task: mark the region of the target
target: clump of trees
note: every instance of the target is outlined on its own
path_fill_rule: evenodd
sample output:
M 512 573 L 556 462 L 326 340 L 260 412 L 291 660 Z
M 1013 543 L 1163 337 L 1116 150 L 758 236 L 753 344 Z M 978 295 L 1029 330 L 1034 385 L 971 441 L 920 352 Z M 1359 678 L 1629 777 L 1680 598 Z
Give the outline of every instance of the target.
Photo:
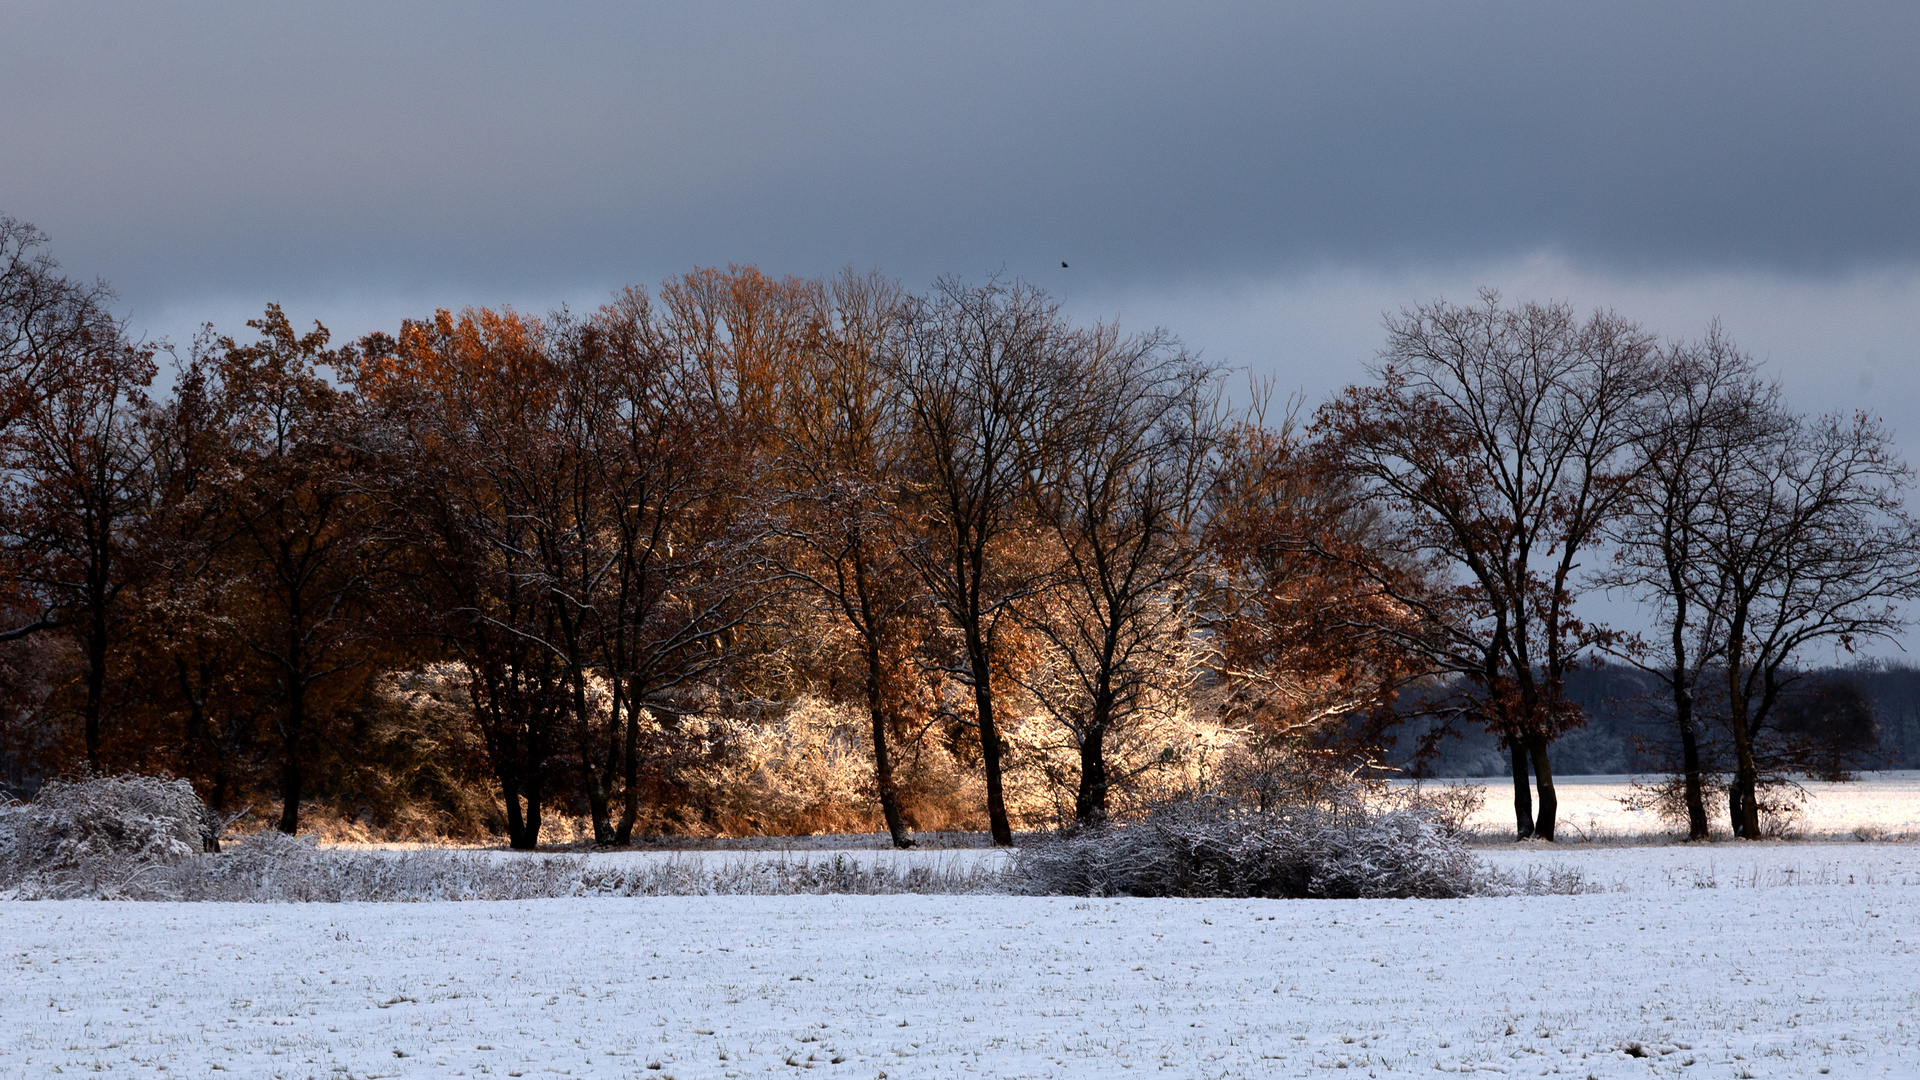
M 751 268 L 702 269 L 585 312 L 444 311 L 347 343 L 270 307 L 238 337 L 207 331 L 183 347 L 130 340 L 105 288 L 64 277 L 32 227 L 5 219 L 0 236 L 0 757 L 15 790 L 73 770 L 181 775 L 223 816 L 257 803 L 291 834 L 314 812 L 443 834 L 497 833 L 531 849 L 561 821 L 608 845 L 651 832 L 883 827 L 904 847 L 916 829 L 982 826 L 1004 845 L 1018 826 L 1102 825 L 1205 790 L 1259 810 L 1307 797 L 1287 777 L 1350 774 L 1376 760 L 1410 701 L 1449 725 L 1485 725 L 1512 753 L 1518 834 L 1553 838 L 1552 742 L 1583 719 L 1566 675 L 1605 649 L 1665 678 L 1678 730 L 1729 733 L 1735 829 L 1753 836 L 1760 794 L 1813 722 L 1787 702 L 1808 645 L 1892 635 L 1920 581 L 1920 536 L 1899 503 L 1909 476 L 1872 420 L 1797 417 L 1723 336 L 1669 345 L 1611 313 L 1580 321 L 1563 305 L 1433 304 L 1394 318 L 1373 376 L 1301 422 L 1223 406 L 1223 374 L 1165 334 L 1072 323 L 1045 294 L 1018 282 L 945 280 L 919 295 L 875 275 L 776 280 Z M 1662 613 L 1659 640 L 1630 638 L 1577 616 L 1581 589 L 1632 588 Z M 1720 764 L 1688 758 L 1690 806 Z

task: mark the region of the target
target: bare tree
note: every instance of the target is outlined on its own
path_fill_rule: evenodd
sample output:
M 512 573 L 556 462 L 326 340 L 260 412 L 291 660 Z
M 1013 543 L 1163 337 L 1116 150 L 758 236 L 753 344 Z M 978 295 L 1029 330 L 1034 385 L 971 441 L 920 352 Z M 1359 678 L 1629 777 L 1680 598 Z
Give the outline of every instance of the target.
M 1670 695 L 1681 752 L 1680 768 L 1690 840 L 1705 840 L 1710 835 L 1701 749 L 1701 683 L 1727 662 L 1730 581 L 1711 570 L 1713 555 L 1726 538 L 1717 536 L 1718 504 L 1753 449 L 1783 437 L 1788 419 L 1781 411 L 1777 388 L 1761 379 L 1754 362 L 1731 343 L 1716 324 L 1700 342 L 1672 346 L 1663 352 L 1661 376 L 1648 402 L 1636 451 L 1638 480 L 1627 511 L 1609 525 L 1609 537 L 1616 546 L 1613 565 L 1595 579 L 1602 587 L 1622 589 L 1654 606 L 1660 633 L 1650 644 L 1636 637 L 1615 642 L 1608 650 L 1658 679 Z
M 1720 668 L 1725 680 L 1725 705 L 1736 757 L 1729 807 L 1736 836 L 1759 837 L 1760 742 L 1783 695 L 1800 676 L 1796 660 L 1807 647 L 1826 641 L 1850 651 L 1866 640 L 1891 638 L 1907 625 L 1903 604 L 1920 596 L 1920 525 L 1904 509 L 1903 496 L 1913 480 L 1911 470 L 1899 459 L 1882 424 L 1865 415 L 1806 418 L 1776 413 L 1742 431 L 1733 459 L 1709 489 L 1687 586 L 1700 621 L 1719 620 L 1724 641 Z
M 767 598 L 771 574 L 763 567 L 757 479 L 751 474 L 768 352 L 791 349 L 789 335 L 773 333 L 757 339 L 747 330 L 766 295 L 753 288 L 726 290 L 717 325 L 674 304 L 665 320 L 655 320 L 643 294 L 630 289 L 597 313 L 572 346 L 575 367 L 594 374 L 606 405 L 593 450 L 605 484 L 607 576 L 598 587 L 599 655 L 610 687 L 608 775 L 620 769 L 623 813 L 610 842 L 629 844 L 640 807 L 641 709 L 674 721 L 691 690 L 711 685 L 736 657 L 735 641 Z M 690 325 L 700 327 L 698 347 L 688 348 Z
M 1030 448 L 1022 459 L 1052 465 L 1023 471 L 1035 520 L 1052 538 L 1059 564 L 1049 576 L 1053 588 L 1018 607 L 1024 623 L 1048 643 L 1053 662 L 1033 668 L 1025 683 L 1049 716 L 1064 729 L 1080 755 L 1074 817 L 1083 826 L 1103 823 L 1109 811 L 1108 743 L 1142 713 L 1176 707 L 1193 672 L 1189 637 L 1194 628 L 1189 577 L 1201 554 L 1199 518 L 1217 473 L 1212 467 L 1219 436 L 1215 370 L 1191 357 L 1161 331 L 1128 338 L 1103 325 L 1086 334 L 1085 355 L 1073 361 L 1078 397 L 1065 401 L 1061 423 L 1029 428 L 1030 436 L 1052 442 Z
M 819 341 L 796 354 L 781 386 L 773 480 L 777 491 L 777 530 L 785 541 L 784 572 L 803 582 L 855 639 L 874 756 L 876 793 L 893 845 L 911 847 L 894 770 L 889 733 L 900 726 L 898 675 L 889 669 L 902 651 L 902 626 L 917 607 L 898 523 L 895 475 L 910 444 L 899 387 L 891 377 L 891 351 L 897 348 L 907 312 L 906 299 L 896 284 L 874 275 L 844 272 L 820 292 Z
M 1024 283 L 971 286 L 949 279 L 915 307 L 895 372 L 912 425 L 914 445 L 905 473 L 919 491 L 918 506 L 926 521 L 922 541 L 908 552 L 911 563 L 958 640 L 958 661 L 942 668 L 971 690 L 986 779 L 989 824 L 995 844 L 1012 845 L 1002 774 L 1003 743 L 995 710 L 998 636 L 1013 605 L 1042 587 L 1045 569 L 1034 561 L 1012 558 L 1005 547 L 1021 526 L 1020 509 L 1030 470 L 1046 470 L 1058 448 L 1048 430 L 1078 398 L 1078 360 L 1085 354 L 1085 338 L 1068 327 L 1046 295 Z
M 1581 323 L 1566 304 L 1504 306 L 1490 290 L 1473 307 L 1436 302 L 1387 320 L 1388 343 L 1374 369 L 1377 384 L 1351 388 L 1322 410 L 1316 426 L 1346 472 L 1395 517 L 1408 560 L 1425 561 L 1458 585 L 1439 593 L 1402 593 L 1393 575 L 1377 578 L 1397 603 L 1417 615 L 1402 639 L 1437 671 L 1465 678 L 1478 688 L 1486 719 L 1512 752 L 1516 833 L 1552 840 L 1557 806 L 1547 748 L 1561 732 L 1582 722 L 1581 710 L 1563 694 L 1565 674 L 1603 634 L 1574 616 L 1574 574 L 1631 488 L 1636 410 L 1652 381 L 1654 342 L 1640 327 L 1604 311 Z M 1527 784 L 1529 767 L 1536 780 L 1540 809 L 1536 818 Z

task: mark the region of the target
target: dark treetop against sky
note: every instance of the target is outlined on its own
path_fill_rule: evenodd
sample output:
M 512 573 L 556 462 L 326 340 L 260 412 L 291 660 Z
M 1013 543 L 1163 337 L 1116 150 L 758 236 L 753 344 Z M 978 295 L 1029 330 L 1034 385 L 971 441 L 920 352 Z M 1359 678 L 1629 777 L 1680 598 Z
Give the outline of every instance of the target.
M 1357 376 L 1378 345 L 1382 312 L 1492 284 L 1510 297 L 1612 307 L 1670 336 L 1697 336 L 1712 317 L 1774 367 L 1802 408 L 1875 408 L 1891 421 L 1912 457 L 1920 441 L 1920 4 L 1617 3 L 1039 4 L 101 4 L 11 1 L 0 7 L 0 212 L 40 224 L 68 269 L 114 283 L 137 330 L 182 341 L 206 319 L 231 332 L 271 300 L 349 336 L 464 304 L 593 307 L 612 289 L 707 265 L 751 262 L 774 274 L 878 268 L 918 288 L 940 273 L 1020 275 L 1055 292 L 1075 316 L 1165 325 L 1212 359 L 1267 374 L 1312 401 Z

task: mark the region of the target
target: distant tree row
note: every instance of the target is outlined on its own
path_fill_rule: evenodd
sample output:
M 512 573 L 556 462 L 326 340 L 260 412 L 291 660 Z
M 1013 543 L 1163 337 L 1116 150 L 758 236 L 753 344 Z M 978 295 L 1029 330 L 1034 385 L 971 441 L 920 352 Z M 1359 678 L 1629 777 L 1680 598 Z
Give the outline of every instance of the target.
M 0 750 L 13 787 L 64 769 L 175 771 L 220 809 L 270 797 L 290 833 L 308 806 L 394 782 L 412 800 L 482 783 L 513 847 L 536 846 L 545 813 L 580 813 L 596 842 L 620 844 L 653 827 L 717 827 L 710 780 L 806 700 L 856 718 L 865 777 L 853 793 L 904 846 L 938 785 L 927 761 L 977 780 L 985 823 L 998 844 L 1047 817 L 1093 826 L 1170 790 L 1237 786 L 1266 802 L 1302 771 L 1371 762 L 1410 702 L 1433 718 L 1427 734 L 1482 724 L 1512 753 L 1518 834 L 1553 837 L 1552 741 L 1582 721 L 1566 676 L 1604 650 L 1660 677 L 1683 746 L 1708 724 L 1733 736 L 1730 815 L 1738 834 L 1758 836 L 1759 788 L 1797 762 L 1771 737 L 1808 644 L 1894 635 L 1920 582 L 1920 534 L 1900 506 L 1908 474 L 1870 419 L 1799 417 L 1723 335 L 1667 346 L 1611 313 L 1580 322 L 1564 305 L 1434 304 L 1396 317 L 1373 375 L 1300 424 L 1222 407 L 1222 374 L 1166 335 L 1071 323 L 1043 293 L 1017 282 L 943 282 L 917 295 L 874 275 L 807 280 L 703 269 L 582 313 L 444 312 L 342 345 L 269 307 L 246 340 L 207 331 L 183 350 L 130 341 L 104 288 L 63 277 L 32 227 L 5 218 L 0 231 Z M 1576 616 L 1579 589 L 1626 588 L 1660 611 L 1660 635 L 1633 639 Z M 1710 766 L 1691 751 L 1679 771 L 1701 836 Z

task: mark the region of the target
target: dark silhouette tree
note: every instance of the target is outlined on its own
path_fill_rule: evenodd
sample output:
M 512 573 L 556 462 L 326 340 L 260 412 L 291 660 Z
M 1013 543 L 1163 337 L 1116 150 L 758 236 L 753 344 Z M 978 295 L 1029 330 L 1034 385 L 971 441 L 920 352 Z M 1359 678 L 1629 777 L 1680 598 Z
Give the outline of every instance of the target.
M 365 457 L 354 404 L 322 374 L 348 359 L 327 347 L 329 335 L 323 326 L 300 335 L 276 304 L 248 325 L 259 339 L 245 345 L 229 337 L 219 341 L 219 381 L 232 422 L 231 456 L 221 482 L 230 487 L 224 497 L 232 517 L 229 565 L 244 582 L 243 607 L 226 611 L 246 648 L 264 665 L 277 705 L 272 722 L 279 746 L 280 831 L 296 832 L 309 764 L 319 748 L 320 728 L 347 675 L 362 671 L 382 645 L 374 604 L 382 550 L 364 475 Z
M 1709 838 L 1705 769 L 1702 756 L 1701 683 L 1726 661 L 1728 608 L 1724 579 L 1702 572 L 1710 561 L 1714 540 L 1714 506 L 1721 485 L 1729 481 L 1751 444 L 1774 437 L 1782 421 L 1776 388 L 1760 379 L 1755 363 L 1714 327 L 1702 341 L 1669 347 L 1662 355 L 1660 376 L 1647 400 L 1636 449 L 1638 482 L 1625 512 L 1608 527 L 1615 550 L 1613 565 L 1596 578 L 1603 587 L 1623 589 L 1653 606 L 1660 631 L 1653 640 L 1621 639 L 1608 650 L 1658 679 L 1668 692 L 1681 751 L 1680 770 L 1690 841 Z
M 1581 323 L 1565 304 L 1503 306 L 1496 293 L 1484 292 L 1476 306 L 1431 303 L 1391 319 L 1372 385 L 1353 387 L 1322 409 L 1315 427 L 1363 494 L 1390 512 L 1405 561 L 1423 561 L 1456 586 L 1436 593 L 1401 593 L 1393 576 L 1381 575 L 1379 585 L 1417 618 L 1402 639 L 1438 672 L 1466 678 L 1477 688 L 1487 722 L 1512 753 L 1517 835 L 1552 840 L 1557 806 L 1548 749 L 1556 736 L 1581 722 L 1581 710 L 1563 694 L 1565 674 L 1605 634 L 1574 616 L 1575 573 L 1631 490 L 1637 409 L 1652 383 L 1654 342 L 1641 328 L 1605 311 Z M 1537 817 L 1527 785 L 1530 768 L 1540 797 Z

